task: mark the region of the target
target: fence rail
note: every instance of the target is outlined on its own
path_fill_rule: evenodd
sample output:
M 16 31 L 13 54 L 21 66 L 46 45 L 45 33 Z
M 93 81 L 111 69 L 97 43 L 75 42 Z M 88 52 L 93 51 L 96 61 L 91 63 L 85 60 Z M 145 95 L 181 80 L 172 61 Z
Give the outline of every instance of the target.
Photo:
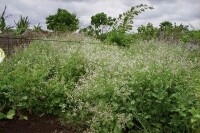
M 81 41 L 69 40 L 64 40 L 50 39 L 34 38 L 20 37 L 4 36 L 0 36 L 0 48 L 2 48 L 6 54 L 8 56 L 9 56 L 15 53 L 17 48 L 18 50 L 23 49 L 29 45 L 31 41 L 37 40 L 42 41 L 48 41 L 63 42 L 68 42 L 81 43 Z M 100 44 L 97 42 L 85 42 L 87 43 Z
M 14 51 L 18 48 L 23 47 L 31 42 L 31 40 L 23 37 L 16 37 L 18 38 L 8 36 L 4 37 L 6 36 L 0 36 L 0 48 L 2 48 L 8 57 L 9 56 L 11 55 L 16 52 Z

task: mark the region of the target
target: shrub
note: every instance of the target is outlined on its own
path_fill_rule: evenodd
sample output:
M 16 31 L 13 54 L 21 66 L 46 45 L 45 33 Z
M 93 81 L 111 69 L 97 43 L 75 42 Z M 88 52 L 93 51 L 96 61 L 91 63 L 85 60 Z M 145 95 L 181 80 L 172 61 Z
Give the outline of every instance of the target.
M 154 27 L 152 23 L 149 23 L 145 26 L 141 25 L 137 30 L 138 30 L 138 38 L 137 39 L 141 38 L 143 40 L 147 40 L 148 41 L 154 39 L 158 38 L 157 37 L 158 32 L 158 28 Z
M 58 12 L 54 15 L 49 15 L 46 19 L 47 29 L 55 31 L 76 31 L 74 30 L 78 29 L 79 21 L 76 14 L 75 13 L 71 13 L 68 11 L 64 9 L 60 9 L 60 8 L 56 11 Z
M 122 31 L 116 30 L 114 30 L 112 31 L 107 34 L 107 39 L 105 40 L 109 43 L 114 43 L 119 46 L 124 46 L 122 47 L 128 46 L 131 42 L 132 40 L 131 35 L 129 35 Z
M 88 127 L 87 132 L 113 133 L 138 132 L 192 132 L 200 127 L 200 95 L 199 91 L 200 85 L 199 57 L 195 51 L 188 51 L 181 46 L 169 45 L 155 42 L 139 43 L 129 46 L 129 48 L 120 48 L 114 45 L 103 45 L 95 44 L 93 40 L 87 38 L 79 44 L 69 43 L 70 44 L 35 42 L 25 51 L 12 58 L 8 59 L 0 65 L 0 99 L 1 105 L 13 108 L 10 112 L 6 112 L 7 118 L 11 118 L 14 112 L 25 109 L 35 113 L 59 114 L 66 122 L 74 124 L 83 124 Z M 92 44 L 88 43 L 89 40 Z
M 181 41 L 185 43 L 189 43 L 187 42 L 192 43 L 193 43 L 197 45 L 200 45 L 200 30 L 195 30 L 197 31 L 190 31 L 186 33 L 186 34 L 181 37 Z
M 43 31 L 42 29 L 42 25 L 41 27 L 40 23 L 36 26 L 34 26 L 33 31 L 35 32 L 39 32 Z
M 75 86 L 79 79 L 79 77 L 85 74 L 85 64 L 84 59 L 80 57 L 76 51 L 70 54 L 70 57 L 65 56 L 65 54 L 60 54 L 58 50 L 50 44 L 35 42 L 26 50 L 9 59 L 0 66 L 1 71 L 0 74 L 0 85 L 1 105 L 7 103 L 8 103 L 10 109 L 19 111 L 23 110 L 27 110 L 30 112 L 38 113 L 57 114 L 70 108 L 73 106 L 72 99 L 71 92 Z
M 197 96 L 198 89 L 200 82 L 198 78 L 197 68 L 194 64 L 200 64 L 190 60 L 188 52 L 180 47 L 173 46 L 169 46 L 166 44 L 155 44 L 151 43 L 145 44 L 139 44 L 131 45 L 129 49 L 118 49 L 114 46 L 99 48 L 95 48 L 91 46 L 86 46 L 82 47 L 83 55 L 87 60 L 94 61 L 93 63 L 89 63 L 88 69 L 92 71 L 89 76 L 83 78 L 80 86 L 76 87 L 74 94 L 78 106 L 72 111 L 67 112 L 64 116 L 68 121 L 77 122 L 88 123 L 90 133 L 91 132 L 99 132 L 103 133 L 114 132 L 118 133 L 125 132 L 191 132 L 195 129 L 199 128 L 200 119 L 199 115 L 200 111 L 200 102 Z
M 24 17 L 20 16 L 20 20 L 17 22 L 15 22 L 15 25 L 16 29 L 15 34 L 18 35 L 23 33 L 28 29 L 30 25 L 30 22 L 27 15 L 27 17 Z

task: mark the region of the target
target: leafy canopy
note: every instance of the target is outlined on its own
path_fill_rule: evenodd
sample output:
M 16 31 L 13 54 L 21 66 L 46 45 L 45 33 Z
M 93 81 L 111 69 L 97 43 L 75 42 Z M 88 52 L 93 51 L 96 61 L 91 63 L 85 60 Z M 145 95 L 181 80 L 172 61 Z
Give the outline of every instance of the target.
M 154 27 L 152 23 L 148 23 L 145 27 L 144 25 L 139 26 L 137 30 L 138 32 L 139 37 L 142 37 L 143 40 L 150 40 L 156 38 L 158 33 L 158 28 Z
M 116 19 L 109 16 L 106 15 L 108 14 L 106 14 L 102 12 L 103 13 L 98 13 L 95 15 L 91 17 L 91 24 L 93 27 L 96 34 L 99 35 L 105 33 L 110 30 L 111 27 L 114 23 Z
M 6 16 L 5 17 L 7 6 L 5 6 L 3 11 L 1 15 L 0 16 L 0 31 L 3 32 L 10 30 L 12 27 L 11 26 L 7 26 L 6 23 L 5 19 L 6 20 L 11 14 L 10 14 Z
M 1 16 L 0 17 L 0 30 L 3 31 L 4 31 L 4 30 L 6 26 L 5 19 L 4 14 L 5 16 L 6 7 L 5 5 L 4 11 L 3 11 Z
M 29 27 L 30 26 L 30 22 L 27 15 L 27 17 L 24 17 L 20 16 L 20 20 L 17 22 L 13 21 L 15 22 L 16 32 L 16 34 L 21 34 L 25 32 Z
M 68 11 L 64 9 L 60 9 L 60 7 L 55 15 L 49 15 L 46 19 L 47 28 L 50 30 L 57 31 L 73 31 L 77 29 L 78 29 L 79 21 L 75 13 L 71 13 Z
M 117 19 L 115 24 L 114 25 L 115 29 L 117 29 L 124 32 L 130 32 L 132 30 L 135 16 L 137 16 L 141 13 L 146 11 L 144 10 L 150 9 L 150 10 L 154 9 L 154 8 L 145 4 L 141 4 L 136 6 L 131 7 L 131 9 L 126 12 L 125 12 L 121 14 L 119 14 L 119 17 Z

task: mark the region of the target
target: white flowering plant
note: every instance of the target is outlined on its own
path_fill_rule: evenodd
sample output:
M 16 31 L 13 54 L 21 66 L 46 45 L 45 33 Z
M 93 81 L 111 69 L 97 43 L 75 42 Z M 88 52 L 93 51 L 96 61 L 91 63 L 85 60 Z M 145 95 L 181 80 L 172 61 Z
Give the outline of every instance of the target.
M 102 44 L 95 40 L 88 38 L 82 37 L 80 43 L 70 42 L 48 42 L 36 41 L 31 43 L 30 47 L 7 60 L 0 67 L 0 99 L 1 105 L 6 105 L 2 103 L 8 103 L 12 110 L 28 110 L 37 114 L 45 113 L 59 115 L 65 122 L 77 125 L 85 125 L 85 132 L 110 133 L 141 132 L 192 132 L 200 127 L 200 75 L 199 62 L 200 56 L 195 56 L 198 54 L 188 50 L 181 46 L 170 45 L 154 41 L 146 43 L 143 42 L 135 44 L 130 44 L 129 48 L 123 48 L 113 45 Z M 58 38 L 63 41 L 66 38 Z

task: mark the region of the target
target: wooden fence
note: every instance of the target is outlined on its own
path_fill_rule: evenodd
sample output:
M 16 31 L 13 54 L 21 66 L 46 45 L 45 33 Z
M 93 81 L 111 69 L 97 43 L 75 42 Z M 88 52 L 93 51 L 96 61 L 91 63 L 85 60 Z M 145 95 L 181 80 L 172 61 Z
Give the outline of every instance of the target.
M 25 37 L 20 37 L 4 36 L 0 36 L 0 49 L 1 47 L 7 56 L 11 56 L 12 54 L 16 52 L 16 50 L 19 50 L 27 46 L 31 41 L 32 40 Z
M 80 43 L 83 39 L 83 37 L 81 37 L 77 39 L 77 38 L 74 40 L 69 38 L 65 38 L 65 40 L 55 39 L 47 39 L 49 38 L 44 39 L 39 37 L 36 38 L 32 37 L 21 36 L 17 37 L 13 36 L 0 36 L 0 48 L 5 52 L 6 56 L 10 56 L 14 54 L 15 52 L 16 54 L 16 51 L 22 50 L 27 47 L 30 43 L 30 42 L 35 40 L 44 41 L 50 41 L 61 42 L 70 43 L 68 42 L 73 43 L 71 42 L 76 43 Z M 98 44 L 101 42 L 86 42 L 89 43 Z

